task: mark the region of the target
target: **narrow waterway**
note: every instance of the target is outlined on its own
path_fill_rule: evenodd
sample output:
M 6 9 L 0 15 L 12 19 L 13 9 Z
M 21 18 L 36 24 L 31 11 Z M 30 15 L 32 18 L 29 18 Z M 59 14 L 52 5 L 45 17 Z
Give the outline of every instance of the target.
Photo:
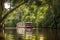
M 25 31 L 25 33 L 23 34 L 19 34 L 17 33 L 17 29 L 5 29 L 5 32 L 6 40 L 60 40 L 60 30 L 58 29 L 59 30 L 54 29 L 44 28 L 39 28 L 39 30 L 35 29 L 33 29 L 33 30 L 29 32 L 30 31 Z

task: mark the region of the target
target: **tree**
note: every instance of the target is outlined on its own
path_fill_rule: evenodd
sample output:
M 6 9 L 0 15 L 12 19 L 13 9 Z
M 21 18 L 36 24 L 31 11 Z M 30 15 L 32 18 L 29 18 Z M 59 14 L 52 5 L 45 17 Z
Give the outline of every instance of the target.
M 4 27 L 3 23 L 4 19 L 13 11 L 21 5 L 25 3 L 26 1 L 19 5 L 15 8 L 8 12 L 6 12 L 8 13 L 3 16 L 2 17 L 3 12 L 2 14 L 3 10 L 4 6 L 3 7 L 4 3 L 4 0 L 0 0 L 0 40 L 5 40 L 4 37 L 4 29 L 3 25 Z
M 0 19 L 0 23 L 12 12 L 17 8 L 22 5 L 26 3 L 28 0 L 26 0 L 20 4 L 13 9 L 8 12 Z
M 5 40 L 4 37 L 4 30 L 3 23 L 0 23 L 0 40 Z M 4 0 L 0 0 L 0 22 L 2 18 L 2 16 L 3 6 Z

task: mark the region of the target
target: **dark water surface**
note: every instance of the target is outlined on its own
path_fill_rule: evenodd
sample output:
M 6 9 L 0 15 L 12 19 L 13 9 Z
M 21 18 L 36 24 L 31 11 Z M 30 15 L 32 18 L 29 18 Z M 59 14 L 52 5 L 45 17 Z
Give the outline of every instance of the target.
M 16 29 L 5 29 L 6 40 L 60 40 L 60 30 L 58 29 L 57 31 L 56 29 L 49 29 L 49 28 L 39 28 L 39 30 L 35 29 L 32 30 L 31 32 L 25 32 L 25 35 L 23 36 L 17 33 Z M 26 37 L 26 35 L 30 35 L 31 37 L 30 39 L 23 39 L 23 37 Z M 31 33 L 32 33 L 32 34 Z M 31 35 L 32 35 L 32 36 Z

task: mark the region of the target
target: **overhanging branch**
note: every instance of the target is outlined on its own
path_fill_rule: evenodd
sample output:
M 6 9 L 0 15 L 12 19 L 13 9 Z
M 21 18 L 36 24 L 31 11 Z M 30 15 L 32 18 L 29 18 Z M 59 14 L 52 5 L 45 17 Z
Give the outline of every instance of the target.
M 9 11 L 0 19 L 0 23 L 2 23 L 2 21 L 6 18 L 7 18 L 8 15 L 16 9 L 22 5 L 26 3 L 27 2 L 24 2 L 20 4 L 13 9 Z

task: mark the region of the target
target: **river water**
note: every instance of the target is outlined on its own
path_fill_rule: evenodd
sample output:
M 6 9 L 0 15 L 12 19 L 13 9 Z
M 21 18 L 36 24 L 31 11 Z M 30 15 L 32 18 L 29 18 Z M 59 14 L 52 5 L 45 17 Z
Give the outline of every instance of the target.
M 55 29 L 43 28 L 39 28 L 39 29 L 38 31 L 35 27 L 35 29 L 32 29 L 32 31 L 25 31 L 25 33 L 23 34 L 19 34 L 17 33 L 17 29 L 5 29 L 5 34 L 6 40 L 60 40 L 60 30 L 58 28 L 57 30 Z

